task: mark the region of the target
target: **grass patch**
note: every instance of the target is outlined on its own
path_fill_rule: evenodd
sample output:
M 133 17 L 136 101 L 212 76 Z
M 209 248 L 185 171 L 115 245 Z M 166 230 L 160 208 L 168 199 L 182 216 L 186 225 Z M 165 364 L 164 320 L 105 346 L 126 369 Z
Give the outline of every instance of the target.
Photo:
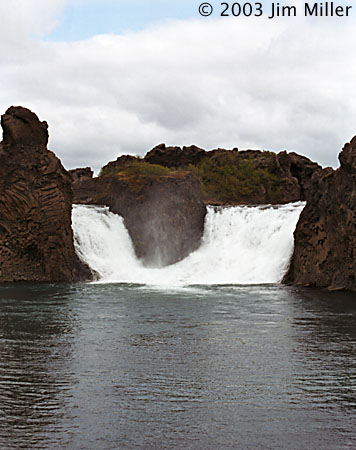
M 269 172 L 267 168 L 257 167 L 259 160 L 275 156 L 274 152 L 264 151 L 256 155 L 245 155 L 240 153 L 228 152 L 217 153 L 202 159 L 198 164 L 180 168 L 178 173 L 175 169 L 156 164 L 151 164 L 139 158 L 124 162 L 120 165 L 114 166 L 107 166 L 101 170 L 99 177 L 113 176 L 127 181 L 131 190 L 139 192 L 144 186 L 152 180 L 175 173 L 176 175 L 191 172 L 200 180 L 203 198 L 206 202 L 232 204 L 260 202 L 261 197 L 268 202 L 275 203 L 280 201 L 282 190 L 282 184 L 277 176 Z
M 115 175 L 143 179 L 160 177 L 161 176 L 168 175 L 171 171 L 171 169 L 160 165 L 152 164 L 142 161 L 135 161 L 128 165 L 119 167 L 106 168 L 100 172 L 99 177 L 108 176 L 113 176 Z
M 244 159 L 238 154 L 228 153 L 216 154 L 213 158 L 208 158 L 204 160 L 196 166 L 190 165 L 189 168 L 200 180 L 204 199 L 228 203 L 238 203 L 242 201 L 249 201 L 256 195 L 257 197 L 262 190 L 268 193 L 268 197 L 273 201 L 278 197 L 280 190 L 280 183 L 277 177 L 269 172 L 266 168 L 255 168 L 255 159 L 252 155 Z M 260 157 L 267 156 L 264 152 Z

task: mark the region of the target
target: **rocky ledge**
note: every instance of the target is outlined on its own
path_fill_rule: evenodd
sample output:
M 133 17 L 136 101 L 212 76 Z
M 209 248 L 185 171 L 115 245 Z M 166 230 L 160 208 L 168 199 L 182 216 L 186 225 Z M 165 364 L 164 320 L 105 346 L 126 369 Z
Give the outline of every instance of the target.
M 307 204 L 301 215 L 294 234 L 295 242 L 295 247 L 289 270 L 284 280 L 285 283 L 307 286 L 325 287 L 331 290 L 356 290 L 356 146 L 356 136 L 351 142 L 345 145 L 339 156 L 340 168 L 335 171 L 329 168 L 313 175 L 310 187 L 307 192 Z
M 71 222 L 72 197 L 71 178 L 58 159 L 51 151 L 47 150 L 48 134 L 46 122 L 40 122 L 37 116 L 29 110 L 21 107 L 10 107 L 1 118 L 1 124 L 3 128 L 3 140 L 0 146 L 0 282 L 24 281 L 33 282 L 70 282 L 91 279 L 91 272 L 78 258 L 74 249 Z

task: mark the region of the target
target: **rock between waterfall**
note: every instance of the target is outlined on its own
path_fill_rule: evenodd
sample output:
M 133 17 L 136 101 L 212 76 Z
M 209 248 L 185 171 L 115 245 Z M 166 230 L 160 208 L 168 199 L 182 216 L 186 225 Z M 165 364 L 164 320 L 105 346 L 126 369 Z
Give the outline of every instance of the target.
M 177 262 L 199 247 L 203 233 L 206 208 L 201 198 L 201 192 L 199 180 L 188 172 L 175 172 L 147 180 L 127 179 L 116 176 L 108 176 L 91 179 L 83 179 L 73 182 L 74 202 L 84 204 L 107 205 L 111 211 L 120 215 L 124 218 L 124 222 L 132 240 L 137 257 L 142 259 L 147 266 L 165 266 Z

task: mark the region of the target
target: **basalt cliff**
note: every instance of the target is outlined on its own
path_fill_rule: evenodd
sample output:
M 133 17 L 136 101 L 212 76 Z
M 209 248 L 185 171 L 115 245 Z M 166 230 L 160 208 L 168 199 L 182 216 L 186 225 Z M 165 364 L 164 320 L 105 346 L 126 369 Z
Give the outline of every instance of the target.
M 356 136 L 350 142 L 346 144 L 339 156 L 340 166 L 336 171 L 329 168 L 313 175 L 307 194 L 307 204 L 301 215 L 294 234 L 295 242 L 295 247 L 289 270 L 284 279 L 285 283 L 307 286 L 325 287 L 332 290 L 356 290 Z
M 37 116 L 29 110 L 21 107 L 10 107 L 0 119 L 3 130 L 3 140 L 0 146 L 0 282 L 24 281 L 31 282 L 72 282 L 91 279 L 91 272 L 78 258 L 75 252 L 71 224 L 72 194 L 70 176 L 54 153 L 47 150 L 48 134 L 46 122 L 40 122 Z

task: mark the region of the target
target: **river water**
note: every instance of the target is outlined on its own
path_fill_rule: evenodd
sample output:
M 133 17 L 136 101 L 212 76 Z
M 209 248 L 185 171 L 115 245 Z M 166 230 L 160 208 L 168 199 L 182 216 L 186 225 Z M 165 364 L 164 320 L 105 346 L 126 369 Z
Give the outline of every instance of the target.
M 172 289 L 130 284 L 107 284 L 68 285 L 9 285 L 0 287 L 0 449 L 9 449 L 262 449 L 356 449 L 356 295 L 284 287 L 276 284 L 255 286 L 228 285 L 222 286 L 206 285 Z
M 0 285 L 0 449 L 203 449 L 316 449 L 356 449 L 356 309 L 355 294 L 335 293 L 286 287 L 279 284 L 288 266 L 293 249 L 293 233 L 304 203 L 280 206 L 208 208 L 202 245 L 185 259 L 169 267 L 159 267 L 160 255 L 154 255 L 156 266 L 146 267 L 138 260 L 122 218 L 109 212 L 108 208 L 95 206 L 75 206 L 73 213 L 73 228 L 77 253 L 99 276 L 99 282 L 74 285 Z

